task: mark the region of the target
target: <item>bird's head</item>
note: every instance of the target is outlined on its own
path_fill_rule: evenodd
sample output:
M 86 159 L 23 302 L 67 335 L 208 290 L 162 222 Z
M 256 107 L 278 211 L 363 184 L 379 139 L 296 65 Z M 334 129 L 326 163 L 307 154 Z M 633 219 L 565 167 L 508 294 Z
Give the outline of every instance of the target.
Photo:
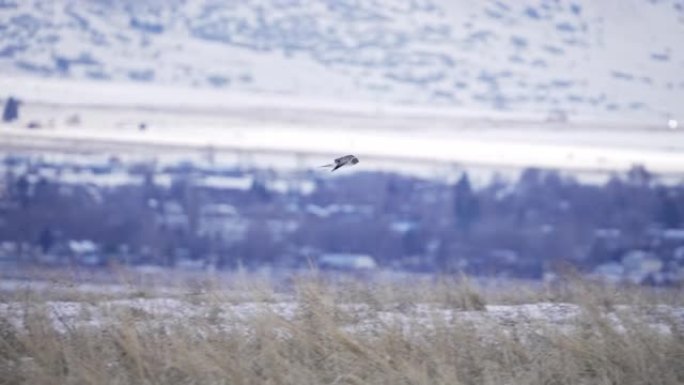
M 360 163 L 359 162 L 358 158 L 354 157 L 351 159 L 351 163 L 354 164 Z

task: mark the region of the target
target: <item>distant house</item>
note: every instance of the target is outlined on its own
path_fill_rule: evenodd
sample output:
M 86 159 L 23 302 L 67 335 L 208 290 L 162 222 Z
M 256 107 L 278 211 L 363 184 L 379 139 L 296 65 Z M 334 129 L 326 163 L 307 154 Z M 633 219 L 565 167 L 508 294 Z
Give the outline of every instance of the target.
M 158 216 L 158 222 L 170 228 L 187 228 L 189 225 L 189 218 L 182 205 L 177 202 L 173 201 L 164 202 L 162 212 Z
M 18 248 L 16 243 L 7 241 L 2 241 L 4 242 L 0 242 L 0 262 L 5 261 L 16 261 L 18 253 L 17 247 Z
M 418 226 L 418 224 L 412 221 L 408 221 L 402 220 L 400 221 L 393 221 L 390 225 L 390 229 L 394 232 L 398 234 L 405 234 L 412 230 L 416 229 Z
M 684 243 L 684 228 L 671 228 L 669 229 L 665 229 L 662 233 L 662 237 L 663 239 L 668 241 L 680 243 Z
M 673 260 L 678 266 L 683 267 L 684 267 L 684 246 L 680 246 L 673 250 Z
M 639 284 L 650 282 L 657 283 L 663 279 L 662 271 L 665 264 L 655 255 L 641 250 L 631 250 L 623 255 L 621 262 L 611 262 L 602 264 L 596 267 L 593 272 L 595 276 L 606 281 L 615 283 L 620 282 L 629 282 Z
M 213 265 L 205 259 L 197 259 L 181 258 L 176 261 L 175 266 L 176 269 L 190 271 L 196 271 L 211 270 Z
M 89 240 L 70 240 L 67 244 L 68 250 L 74 261 L 82 265 L 89 266 L 96 266 L 104 264 L 104 259 L 99 252 L 99 247 L 93 242 Z
M 600 265 L 595 268 L 592 275 L 607 282 L 614 283 L 622 282 L 625 270 L 622 264 L 617 262 L 609 262 Z
M 323 269 L 353 271 L 362 271 L 377 269 L 377 263 L 371 256 L 362 254 L 351 254 L 341 253 L 339 254 L 323 254 L 318 260 L 318 266 Z
M 320 218 L 326 218 L 335 215 L 353 215 L 368 216 L 372 215 L 373 211 L 372 207 L 361 205 L 357 206 L 349 204 L 333 204 L 326 206 L 321 206 L 313 204 L 308 204 L 304 209 L 307 213 Z
M 646 279 L 655 277 L 663 268 L 663 262 L 654 255 L 650 253 L 640 250 L 633 250 L 626 253 L 622 260 L 622 265 L 624 266 L 625 270 L 626 279 L 633 283 L 644 283 Z
M 227 241 L 237 241 L 243 239 L 247 230 L 248 222 L 240 215 L 235 207 L 228 204 L 219 203 L 215 204 L 209 204 L 202 207 L 200 211 L 200 216 L 198 226 L 198 233 L 202 235 L 213 236 L 220 236 Z

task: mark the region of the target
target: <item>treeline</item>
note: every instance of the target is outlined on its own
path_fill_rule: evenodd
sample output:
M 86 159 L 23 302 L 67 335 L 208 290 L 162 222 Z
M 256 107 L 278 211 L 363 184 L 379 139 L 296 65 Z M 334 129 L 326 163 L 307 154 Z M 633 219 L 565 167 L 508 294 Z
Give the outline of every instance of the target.
M 556 172 L 528 169 L 514 182 L 496 178 L 485 187 L 474 189 L 466 172 L 453 184 L 386 173 L 356 173 L 332 177 L 311 172 L 285 174 L 232 170 L 226 171 L 224 177 L 251 178 L 248 187 L 217 186 L 199 182 L 206 180 L 208 171 L 191 166 L 165 173 L 172 183 L 158 183 L 161 171 L 152 167 L 129 168 L 126 172 L 137 177 L 137 182 L 108 187 L 89 183 L 66 183 L 58 177 L 46 178 L 35 168 L 6 168 L 0 191 L 0 242 L 13 246 L 15 258 L 27 263 L 44 261 L 47 255 L 53 263 L 79 263 L 80 253 L 69 242 L 87 240 L 96 246 L 95 264 L 119 263 L 175 265 L 182 261 L 194 261 L 220 268 L 275 266 L 299 267 L 325 253 L 354 253 L 371 255 L 381 266 L 416 271 L 464 271 L 473 274 L 539 277 L 559 264 L 570 264 L 588 271 L 602 263 L 621 260 L 629 250 L 645 250 L 672 265 L 678 247 L 684 246 L 684 238 L 664 237 L 668 229 L 684 229 L 684 186 L 663 185 L 641 166 L 624 175 L 614 176 L 605 184 L 586 184 Z M 304 181 L 313 185 L 309 192 L 295 187 Z M 283 184 L 292 188 L 275 188 Z

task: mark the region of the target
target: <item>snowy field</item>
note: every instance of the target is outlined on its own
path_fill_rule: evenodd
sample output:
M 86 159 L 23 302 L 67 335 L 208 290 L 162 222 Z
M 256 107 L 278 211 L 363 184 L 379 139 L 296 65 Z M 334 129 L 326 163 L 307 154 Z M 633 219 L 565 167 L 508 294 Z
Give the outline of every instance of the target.
M 617 125 L 606 121 L 548 122 L 542 116 L 526 115 L 509 116 L 493 114 L 488 116 L 469 115 L 441 109 L 389 107 L 379 110 L 362 105 L 312 103 L 304 104 L 270 96 L 262 98 L 236 96 L 232 99 L 215 92 L 163 87 L 68 82 L 1 78 L 0 83 L 25 101 L 20 121 L 13 123 L 14 128 L 0 130 L 0 138 L 4 151 L 23 149 L 122 154 L 137 154 L 144 158 L 172 153 L 210 153 L 220 158 L 244 153 L 255 166 L 281 168 L 310 168 L 327 162 L 331 156 L 353 152 L 364 159 L 360 170 L 405 171 L 441 175 L 447 174 L 459 167 L 477 167 L 502 170 L 535 167 L 559 169 L 596 176 L 625 171 L 635 165 L 640 164 L 672 181 L 681 181 L 684 174 L 684 131 L 649 125 Z M 35 122 L 40 127 L 32 130 L 20 128 Z
M 232 298 L 220 293 L 182 293 L 178 296 L 151 298 L 133 298 L 96 301 L 45 301 L 36 305 L 50 320 L 49 326 L 61 334 L 72 328 L 80 329 L 105 330 L 115 326 L 121 314 L 137 314 L 136 324 L 141 327 L 153 328 L 207 321 L 220 330 L 238 331 L 250 333 L 253 319 L 260 316 L 271 316 L 286 322 L 293 322 L 305 312 L 307 304 L 302 303 L 293 296 L 276 296 L 259 301 Z M 488 305 L 472 303 L 473 310 L 465 303 L 404 303 L 336 302 L 334 298 L 328 298 L 332 317 L 341 318 L 340 328 L 346 332 L 364 334 L 376 334 L 380 329 L 389 327 L 410 330 L 411 325 L 452 324 L 457 321 L 468 323 L 482 333 L 502 327 L 521 332 L 530 333 L 535 328 L 552 328 L 565 333 L 577 332 L 583 314 L 588 310 L 577 304 L 544 302 L 515 305 Z M 669 334 L 684 326 L 684 307 L 664 305 L 640 306 L 616 305 L 606 309 L 605 320 L 618 330 L 624 330 L 623 322 L 638 319 L 645 322 L 656 331 Z M 0 302 L 0 316 L 20 330 L 27 328 L 26 303 L 21 301 Z

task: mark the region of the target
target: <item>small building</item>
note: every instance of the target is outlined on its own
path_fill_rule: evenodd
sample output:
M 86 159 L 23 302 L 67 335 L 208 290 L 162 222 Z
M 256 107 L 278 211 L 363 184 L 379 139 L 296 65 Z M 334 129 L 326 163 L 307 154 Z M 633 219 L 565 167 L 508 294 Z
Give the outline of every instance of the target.
M 93 241 L 87 240 L 70 240 L 67 244 L 68 250 L 72 258 L 72 260 L 79 264 L 87 266 L 98 266 L 104 264 L 105 260 L 99 252 L 99 247 Z
M 596 266 L 598 267 L 594 268 L 592 276 L 607 282 L 612 283 L 618 283 L 622 281 L 625 273 L 625 268 L 621 263 L 615 262 L 609 262 Z
M 354 254 L 340 253 L 336 254 L 330 253 L 332 254 L 323 254 L 318 260 L 318 266 L 323 269 L 350 271 L 363 271 L 372 270 L 377 268 L 377 263 L 371 256 L 363 254 Z
M 234 206 L 227 204 L 209 204 L 201 207 L 198 228 L 198 234 L 208 236 L 221 236 L 225 241 L 234 242 L 244 239 L 248 224 L 247 220 L 240 215 L 238 211 Z
M 169 228 L 176 229 L 187 229 L 189 226 L 189 218 L 182 205 L 175 201 L 167 201 L 163 203 L 162 209 L 157 218 L 158 222 Z
M 651 281 L 658 281 L 661 279 L 664 263 L 654 254 L 641 250 L 630 250 L 623 255 L 620 262 L 614 261 L 605 263 L 598 266 L 593 270 L 593 275 L 605 281 L 614 283 L 623 282 L 628 282 L 636 284 L 642 284 Z
M 622 264 L 625 270 L 625 279 L 630 282 L 639 284 L 645 282 L 647 278 L 652 278 L 658 274 L 663 268 L 663 262 L 653 254 L 640 250 L 633 250 L 626 253 L 622 260 Z

